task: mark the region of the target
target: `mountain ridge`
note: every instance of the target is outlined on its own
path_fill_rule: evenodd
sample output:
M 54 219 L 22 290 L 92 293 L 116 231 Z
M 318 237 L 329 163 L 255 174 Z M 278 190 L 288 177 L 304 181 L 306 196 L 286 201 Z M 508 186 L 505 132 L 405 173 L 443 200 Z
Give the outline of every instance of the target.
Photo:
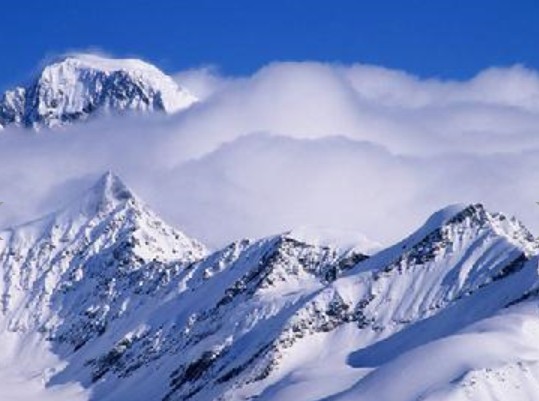
M 105 401 L 134 400 L 234 401 L 256 397 L 263 401 L 284 399 L 315 400 L 344 397 L 358 398 L 357 394 L 375 394 L 368 383 L 386 378 L 396 360 L 410 362 L 406 356 L 420 354 L 423 346 L 440 342 L 507 309 L 534 302 L 534 292 L 539 286 L 537 241 L 519 221 L 486 210 L 481 204 L 455 206 L 440 210 L 405 240 L 369 256 L 356 247 L 340 248 L 322 241 L 310 241 L 304 230 L 292 231 L 256 240 L 240 240 L 214 252 L 162 222 L 119 178 L 109 171 L 77 201 L 45 218 L 2 232 L 5 241 L 0 245 L 0 339 L 16 338 L 21 347 L 38 347 L 39 352 L 51 352 L 55 362 L 34 362 L 25 358 L 7 363 L 0 358 L 0 384 L 5 367 L 14 364 L 29 377 L 43 377 L 47 387 L 36 399 L 76 383 L 80 399 Z M 419 383 L 410 394 L 421 397 L 428 391 Z M 389 401 L 404 401 L 384 391 L 379 392 Z M 481 359 L 473 366 L 491 366 Z

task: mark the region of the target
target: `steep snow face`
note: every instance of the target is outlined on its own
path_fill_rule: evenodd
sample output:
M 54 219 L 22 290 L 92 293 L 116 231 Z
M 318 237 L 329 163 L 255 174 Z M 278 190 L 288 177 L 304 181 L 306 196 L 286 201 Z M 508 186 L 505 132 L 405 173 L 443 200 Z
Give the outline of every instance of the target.
M 372 321 L 376 330 L 393 332 L 401 326 L 431 316 L 459 299 L 469 296 L 479 289 L 516 272 L 521 269 L 528 257 L 536 251 L 537 245 L 533 236 L 515 219 L 510 219 L 501 214 L 490 213 L 481 205 L 471 205 L 464 208 L 442 210 L 431 217 L 423 227 L 402 242 L 374 256 L 361 267 L 359 276 L 369 276 L 368 292 L 362 300 L 365 305 L 362 309 L 367 321 Z M 336 283 L 344 288 L 349 288 L 359 275 L 355 275 Z
M 162 72 L 152 65 L 136 59 L 110 59 L 94 55 L 81 54 L 67 57 L 60 61 L 46 66 L 32 84 L 26 87 L 19 87 L 5 93 L 0 103 L 0 127 L 12 124 L 29 127 L 55 127 L 85 119 L 95 113 L 146 112 L 160 111 L 168 113 L 173 113 L 186 108 L 195 102 L 196 98 L 176 84 L 173 79 Z

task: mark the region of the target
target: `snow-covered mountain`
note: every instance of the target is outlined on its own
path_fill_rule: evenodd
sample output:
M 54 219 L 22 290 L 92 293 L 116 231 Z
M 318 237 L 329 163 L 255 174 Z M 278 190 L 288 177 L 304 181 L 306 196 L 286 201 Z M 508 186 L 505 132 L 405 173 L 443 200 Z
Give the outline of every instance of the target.
M 108 172 L 87 194 L 64 209 L 44 218 L 0 233 L 0 287 L 1 295 L 0 336 L 0 385 L 11 399 L 94 400 L 288 400 L 491 400 L 536 399 L 539 392 L 538 294 L 539 288 L 537 242 L 521 223 L 501 214 L 488 212 L 482 205 L 452 206 L 433 215 L 420 229 L 396 245 L 367 257 L 361 246 L 338 247 L 316 239 L 304 229 L 256 240 L 240 240 L 214 252 L 165 224 L 114 175 Z
M 179 87 L 174 80 L 152 65 L 137 59 L 114 59 L 88 54 L 77 54 L 68 56 L 45 67 L 31 83 L 23 87 L 17 87 L 4 93 L 0 102 L 0 128 L 10 125 L 29 127 L 56 127 L 86 119 L 97 113 L 152 112 L 157 111 L 171 113 L 184 109 L 196 102 L 196 98 L 187 91 Z

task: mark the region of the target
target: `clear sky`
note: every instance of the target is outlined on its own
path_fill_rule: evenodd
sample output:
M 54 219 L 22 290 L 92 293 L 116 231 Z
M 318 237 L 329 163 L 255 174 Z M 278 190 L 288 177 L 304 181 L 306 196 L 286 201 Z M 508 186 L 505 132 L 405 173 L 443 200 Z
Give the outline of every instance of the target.
M 26 78 L 42 59 L 72 50 L 100 49 L 118 56 L 135 55 L 154 62 L 169 72 L 207 64 L 218 65 L 225 74 L 247 74 L 274 60 L 312 60 L 372 63 L 406 70 L 417 75 L 453 78 L 465 78 L 488 66 L 519 63 L 539 69 L 539 53 L 536 43 L 539 33 L 539 3 L 535 0 L 393 0 L 360 1 L 356 0 L 275 0 L 267 1 L 245 0 L 80 0 L 20 0 L 3 2 L 0 23 L 0 49 L 2 56 L 0 67 L 0 89 Z

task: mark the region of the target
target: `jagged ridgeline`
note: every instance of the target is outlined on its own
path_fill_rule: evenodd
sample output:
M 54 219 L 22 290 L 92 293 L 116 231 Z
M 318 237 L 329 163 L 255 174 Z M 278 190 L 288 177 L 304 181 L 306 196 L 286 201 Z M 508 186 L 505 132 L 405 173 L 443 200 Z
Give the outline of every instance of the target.
M 484 373 L 493 368 L 489 358 L 447 370 L 429 368 L 440 375 L 414 380 L 394 372 L 413 368 L 425 357 L 407 358 L 428 345 L 440 358 L 438 343 L 452 339 L 452 360 L 458 359 L 459 331 L 472 324 L 481 324 L 482 336 L 499 329 L 480 323 L 491 316 L 511 323 L 515 312 L 535 302 L 539 288 L 535 239 L 517 220 L 486 211 L 482 205 L 452 206 L 433 215 L 420 229 L 396 245 L 370 255 L 360 247 L 342 247 L 310 242 L 293 232 L 255 240 L 242 239 L 216 251 L 209 251 L 199 242 L 163 223 L 115 174 L 107 173 L 81 198 L 60 211 L 36 221 L 2 232 L 0 247 L 1 304 L 0 339 L 7 351 L 0 355 L 0 364 L 46 383 L 46 395 L 77 383 L 79 399 L 106 400 L 312 400 L 439 400 L 437 390 L 457 393 L 463 389 L 472 400 L 487 400 L 483 394 L 495 394 L 501 400 L 512 392 L 498 382 L 507 376 Z M 534 380 L 529 350 L 534 340 L 525 348 L 516 348 L 509 358 L 496 360 L 496 369 L 507 365 L 515 383 Z M 43 353 L 53 356 L 37 367 L 28 361 Z M 486 340 L 475 345 L 478 351 L 490 347 Z M 9 350 L 32 350 L 30 358 L 24 352 L 16 353 Z M 470 386 L 470 376 L 479 384 Z
M 155 112 L 175 113 L 192 105 L 197 99 L 186 90 L 178 86 L 175 81 L 151 64 L 135 59 L 112 59 L 90 54 L 80 54 L 67 56 L 43 68 L 38 75 L 27 84 L 4 92 L 0 102 L 0 128 L 12 125 L 33 128 L 47 127 L 52 128 L 87 119 L 93 115 L 106 113 L 119 114 L 130 112 L 142 113 Z

